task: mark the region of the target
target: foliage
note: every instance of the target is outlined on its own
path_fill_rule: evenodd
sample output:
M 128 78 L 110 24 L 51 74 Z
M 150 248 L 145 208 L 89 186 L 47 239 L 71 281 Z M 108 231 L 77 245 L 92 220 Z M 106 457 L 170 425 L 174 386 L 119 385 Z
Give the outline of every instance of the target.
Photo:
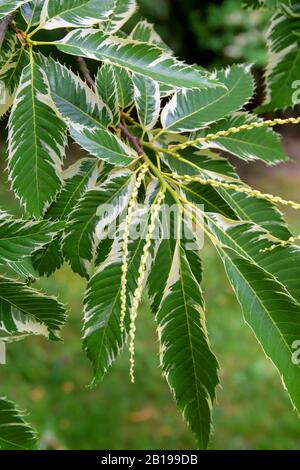
M 194 434 L 199 448 L 207 448 L 210 439 L 212 407 L 219 382 L 219 365 L 210 345 L 202 285 L 201 243 L 204 233 L 219 254 L 245 318 L 266 354 L 276 366 L 295 408 L 300 411 L 299 387 L 300 381 L 299 365 L 294 360 L 294 346 L 300 337 L 299 249 L 276 205 L 281 204 L 299 210 L 300 204 L 254 190 L 243 183 L 221 150 L 225 150 L 243 160 L 260 160 L 270 165 L 287 160 L 278 137 L 272 128 L 275 124 L 300 123 L 300 117 L 265 121 L 246 113 L 244 109 L 254 94 L 254 83 L 249 66 L 233 66 L 211 73 L 200 67 L 179 61 L 159 37 L 151 24 L 143 20 L 128 34 L 121 29 L 137 7 L 135 0 L 107 1 L 98 9 L 94 0 L 45 1 L 40 9 L 40 1 L 34 0 L 22 10 L 29 27 L 22 32 L 13 21 L 1 54 L 0 76 L 4 85 L 3 114 L 9 109 L 8 170 L 11 186 L 24 211 L 24 218 L 18 220 L 3 211 L 0 221 L 0 263 L 16 273 L 13 279 L 7 275 L 0 278 L 0 328 L 12 340 L 21 339 L 24 334 L 41 334 L 57 340 L 65 319 L 65 308 L 55 299 L 31 287 L 39 276 L 50 275 L 66 261 L 74 271 L 87 280 L 83 320 L 83 347 L 93 366 L 95 385 L 104 376 L 127 344 L 130 352 L 130 378 L 135 381 L 135 339 L 138 311 L 144 289 L 148 291 L 159 340 L 161 368 L 177 405 Z M 65 169 L 65 148 L 70 138 L 89 154 Z M 45 45 L 74 57 L 74 67 L 68 68 L 46 54 Z M 50 42 L 42 40 L 44 31 L 57 29 L 61 37 Z M 95 80 L 90 74 L 86 60 L 98 65 Z M 18 416 L 12 411 L 4 425 L 10 426 Z M 25 447 L 28 434 L 17 436 L 17 442 Z M 20 7 L 22 2 L 5 2 L 10 4 L 9 13 Z M 77 64 L 82 79 L 73 69 Z
M 300 99 L 294 94 L 299 92 L 299 81 L 300 59 L 299 55 L 300 39 L 300 2 L 297 0 L 287 0 L 283 1 L 263 1 L 258 5 L 253 6 L 264 6 L 269 8 L 273 14 L 268 32 L 268 62 L 265 75 L 266 91 L 266 97 L 263 105 L 258 108 L 258 112 L 268 112 L 274 110 L 287 108 L 298 104 Z

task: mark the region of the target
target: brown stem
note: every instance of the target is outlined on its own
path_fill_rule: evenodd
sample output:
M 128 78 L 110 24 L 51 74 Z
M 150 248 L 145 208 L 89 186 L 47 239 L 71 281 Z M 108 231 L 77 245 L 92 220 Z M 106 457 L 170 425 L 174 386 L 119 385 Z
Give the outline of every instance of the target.
M 1 50 L 5 36 L 9 26 L 13 19 L 13 14 L 9 14 L 0 21 L 0 50 Z
M 139 156 L 142 156 L 144 153 L 144 151 L 141 145 L 139 140 L 137 136 L 132 135 L 125 125 L 121 123 L 119 123 L 118 128 L 120 130 L 123 137 L 128 139 L 132 145 L 133 147 L 137 152 Z
M 79 56 L 75 58 L 77 62 L 81 73 L 85 79 L 88 85 L 93 89 L 95 89 L 95 82 L 92 77 L 90 73 L 90 71 L 85 60 L 81 57 L 79 57 Z
M 127 139 L 132 145 L 140 157 L 144 154 L 144 151 L 137 136 L 132 135 L 124 123 L 119 123 L 117 127 L 121 132 L 122 137 Z M 95 89 L 95 82 L 90 73 L 90 71 L 84 58 L 77 56 L 76 60 L 78 64 L 80 72 L 85 79 L 90 88 Z

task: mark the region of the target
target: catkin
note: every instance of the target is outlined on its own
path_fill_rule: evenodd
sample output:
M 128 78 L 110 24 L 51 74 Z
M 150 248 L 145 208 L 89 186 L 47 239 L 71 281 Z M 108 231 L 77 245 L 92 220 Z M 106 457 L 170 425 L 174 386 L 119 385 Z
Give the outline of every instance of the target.
M 163 201 L 165 196 L 164 190 L 160 190 L 157 197 L 156 202 L 152 205 L 151 210 L 150 224 L 149 224 L 142 255 L 138 272 L 139 276 L 137 282 L 137 286 L 134 293 L 130 318 L 130 329 L 129 334 L 130 340 L 129 344 L 130 360 L 130 374 L 131 382 L 134 383 L 135 379 L 134 369 L 135 367 L 135 342 L 136 322 L 138 311 L 139 304 L 142 296 L 144 282 L 145 278 L 147 262 L 152 236 L 155 229 L 155 222 L 157 218 Z
M 300 240 L 300 235 L 296 236 L 292 236 L 287 240 L 281 240 L 281 241 L 266 248 L 260 250 L 261 253 L 263 253 L 275 250 L 278 247 L 285 247 L 295 243 Z
M 271 120 L 267 120 L 254 122 L 236 127 L 229 128 L 228 130 L 222 130 L 215 133 L 208 134 L 205 136 L 176 145 L 170 147 L 172 151 L 182 150 L 190 146 L 195 146 L 199 144 L 204 143 L 211 141 L 216 140 L 221 137 L 226 137 L 244 130 L 252 130 L 256 128 L 267 127 L 271 127 L 276 125 L 291 124 L 300 124 L 300 117 L 296 118 L 292 117 L 284 119 L 278 118 Z
M 275 196 L 271 194 L 261 192 L 248 187 L 231 184 L 211 179 L 206 179 L 196 176 L 183 175 L 183 176 L 176 174 L 178 173 L 173 172 L 172 175 L 173 177 L 187 181 L 195 181 L 199 182 L 204 185 L 209 185 L 213 187 L 227 189 L 225 190 L 230 190 L 245 194 L 266 200 L 273 203 L 291 207 L 296 210 L 300 210 L 300 204 L 293 201 L 284 199 L 279 196 Z
M 127 215 L 126 217 L 123 235 L 123 244 L 122 249 L 123 253 L 122 260 L 122 266 L 121 289 L 120 296 L 121 300 L 120 317 L 120 328 L 123 333 L 125 326 L 126 308 L 127 302 L 126 298 L 127 282 L 128 260 L 128 251 L 129 239 L 130 225 L 132 221 L 133 216 L 133 212 L 136 205 L 138 196 L 138 192 L 148 170 L 148 166 L 143 166 L 138 176 L 134 187 L 132 193 L 131 198 L 129 202 Z

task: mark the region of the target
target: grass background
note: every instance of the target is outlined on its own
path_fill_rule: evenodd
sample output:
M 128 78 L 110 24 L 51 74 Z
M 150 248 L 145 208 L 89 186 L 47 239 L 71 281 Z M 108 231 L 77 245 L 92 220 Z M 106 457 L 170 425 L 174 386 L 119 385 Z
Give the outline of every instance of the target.
M 80 347 L 81 330 L 82 300 L 85 283 L 79 276 L 72 274 L 68 267 L 64 267 L 49 279 L 43 279 L 39 284 L 48 292 L 58 295 L 60 299 L 69 305 L 69 319 L 63 331 L 63 341 L 51 343 L 39 338 L 31 338 L 7 346 L 7 366 L 0 366 L 1 395 L 6 395 L 30 412 L 30 422 L 40 431 L 40 447 L 46 449 L 195 449 L 194 439 L 175 407 L 167 386 L 161 376 L 159 367 L 157 338 L 152 319 L 147 303 L 142 304 L 139 314 L 137 336 L 136 385 L 131 385 L 129 381 L 128 355 L 126 350 L 100 385 L 93 389 L 88 387 L 92 377 L 91 367 Z M 300 431 L 298 419 L 282 386 L 280 378 L 270 362 L 266 359 L 248 326 L 244 324 L 239 306 L 229 286 L 220 261 L 207 240 L 203 252 L 205 264 L 205 280 L 204 285 L 207 307 L 207 320 L 212 346 L 220 361 L 222 386 L 218 390 L 218 402 L 214 409 L 214 432 L 211 444 L 212 449 L 298 449 L 300 445 Z M 299 172 L 294 164 L 267 172 L 257 169 L 255 173 L 255 186 L 271 192 L 279 192 L 282 196 L 298 198 Z M 0 195 L 1 207 L 16 210 L 17 205 L 8 189 L 3 165 L 0 180 Z M 298 214 L 292 213 L 286 215 L 299 234 L 300 224 Z M 245 175 L 250 167 L 246 166 L 241 170 Z M 4 162 L 3 150 L 0 158 Z

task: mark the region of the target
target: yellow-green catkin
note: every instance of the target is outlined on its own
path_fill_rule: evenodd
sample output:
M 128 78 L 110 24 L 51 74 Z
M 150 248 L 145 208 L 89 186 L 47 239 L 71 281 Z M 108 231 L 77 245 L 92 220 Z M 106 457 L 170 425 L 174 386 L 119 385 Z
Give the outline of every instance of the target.
M 136 205 L 138 196 L 138 192 L 141 186 L 146 174 L 148 170 L 148 166 L 143 166 L 138 176 L 129 202 L 127 214 L 124 227 L 123 238 L 123 244 L 122 249 L 123 253 L 122 260 L 122 267 L 121 288 L 120 299 L 121 297 L 120 320 L 120 326 L 122 333 L 125 327 L 126 307 L 127 303 L 126 298 L 127 282 L 128 260 L 128 250 L 130 229 L 130 225 L 132 221 L 134 209 Z
M 279 204 L 290 207 L 296 210 L 300 210 L 300 204 L 293 201 L 284 199 L 279 196 L 275 196 L 271 194 L 261 192 L 257 190 L 247 187 L 241 185 L 241 186 L 211 179 L 206 179 L 196 176 L 183 175 L 183 176 L 177 174 L 173 172 L 172 175 L 174 178 L 181 179 L 187 181 L 196 181 L 204 185 L 209 185 L 217 188 L 221 188 L 234 191 L 241 193 L 247 194 L 258 198 L 264 199 L 275 204 Z
M 129 344 L 130 360 L 130 374 L 131 382 L 134 383 L 135 379 L 134 369 L 135 367 L 135 342 L 136 322 L 138 311 L 138 309 L 142 295 L 144 282 L 146 273 L 147 261 L 151 244 L 152 236 L 155 229 L 155 222 L 157 218 L 163 201 L 165 197 L 165 191 L 161 189 L 157 196 L 155 203 L 152 205 L 151 210 L 150 224 L 149 224 L 139 268 L 138 272 L 139 276 L 137 282 L 137 286 L 134 293 L 130 318 Z
M 283 240 L 266 248 L 260 250 L 261 253 L 263 253 L 275 250 L 278 247 L 285 247 L 294 244 L 298 241 L 300 241 L 300 235 L 296 236 L 292 236 L 287 240 Z
M 195 146 L 199 144 L 204 143 L 211 141 L 216 140 L 221 137 L 226 137 L 244 130 L 252 130 L 257 128 L 266 127 L 271 127 L 276 125 L 293 124 L 300 124 L 300 117 L 295 118 L 291 117 L 285 119 L 277 118 L 273 120 L 267 120 L 254 122 L 247 124 L 242 125 L 238 127 L 233 127 L 226 130 L 222 130 L 215 133 L 208 134 L 205 136 L 176 145 L 170 147 L 173 151 L 177 150 L 181 150 L 186 148 L 190 146 Z

